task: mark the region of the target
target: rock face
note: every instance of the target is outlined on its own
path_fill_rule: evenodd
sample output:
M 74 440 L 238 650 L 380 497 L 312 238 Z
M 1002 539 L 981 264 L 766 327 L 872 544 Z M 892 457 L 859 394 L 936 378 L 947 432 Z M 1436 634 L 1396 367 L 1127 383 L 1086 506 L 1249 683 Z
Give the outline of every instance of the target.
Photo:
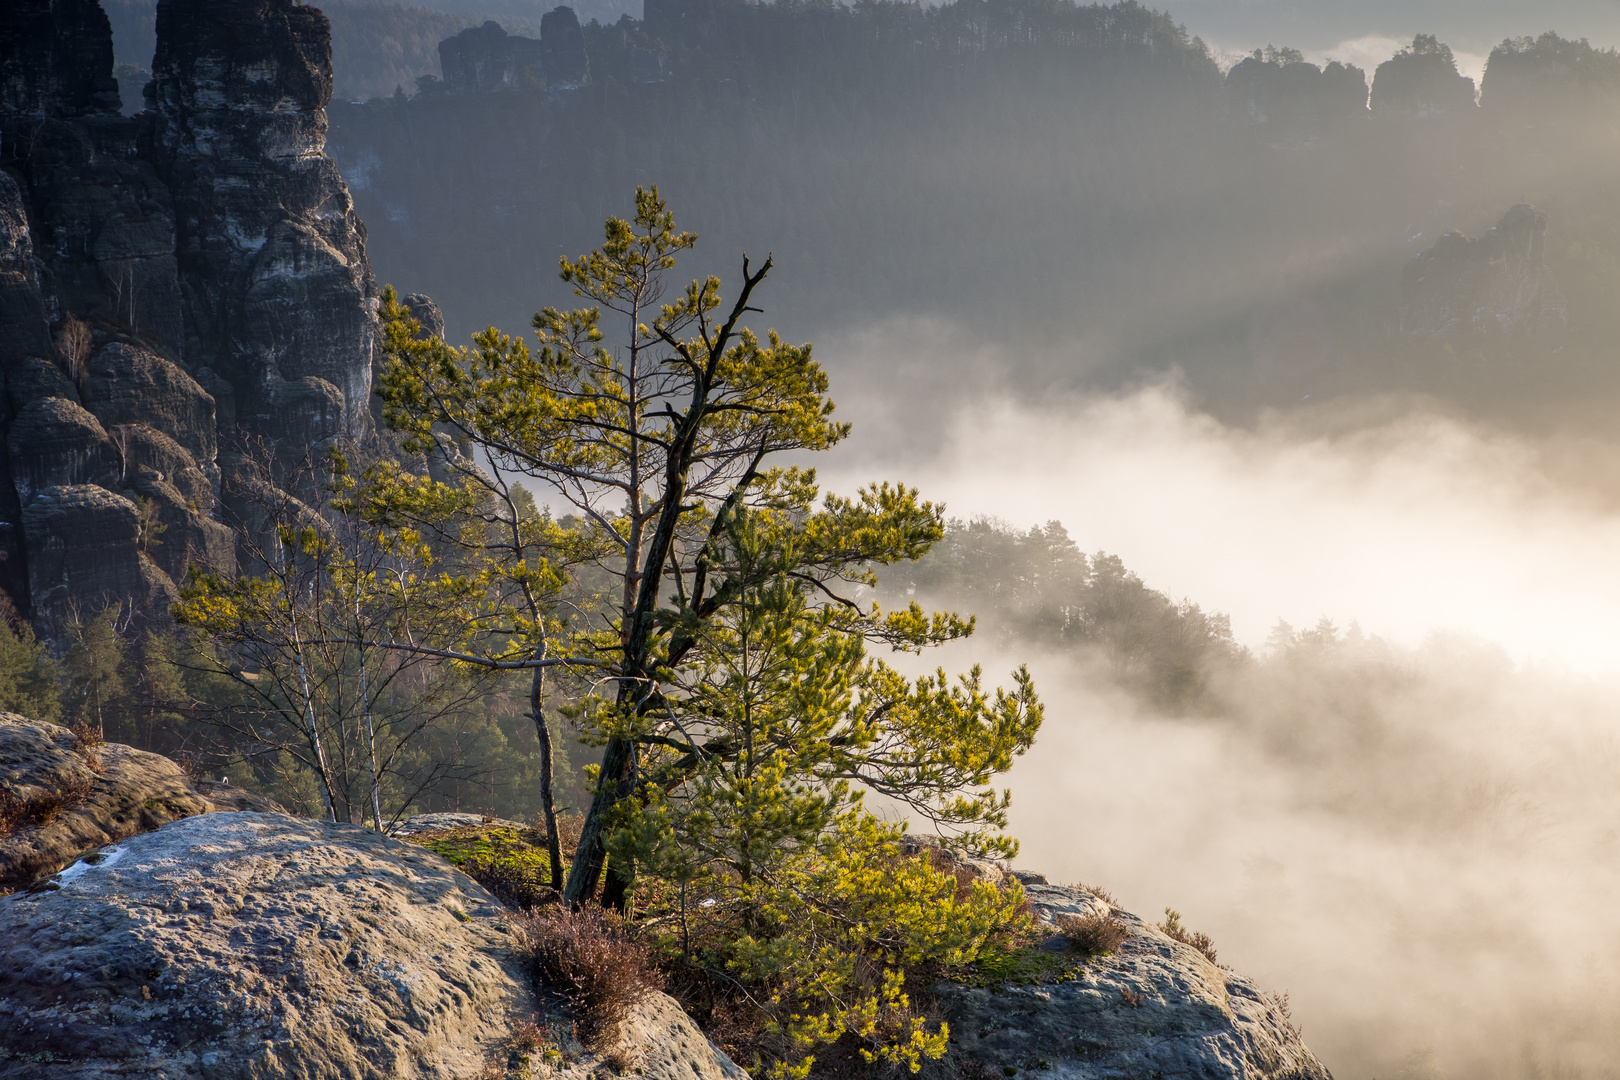
M 425 849 L 354 826 L 251 813 L 193 816 L 112 846 L 59 874 L 47 886 L 0 900 L 0 996 L 0 1078 L 99 1080 L 104 1077 L 299 1077 L 308 1080 L 471 1079 L 494 1061 L 509 1077 L 540 1074 L 509 1041 L 513 1026 L 546 1010 L 516 957 L 499 905 L 482 888 Z M 637 1005 L 623 1033 L 648 1080 L 746 1080 L 746 1074 L 717 1053 L 671 1000 L 659 993 Z M 576 1080 L 605 1071 L 598 1056 L 582 1053 L 548 1075 Z
M 588 61 L 582 28 L 573 7 L 559 6 L 541 17 L 541 50 L 544 75 L 549 89 L 569 89 L 584 85 L 588 76 Z
M 561 6 L 543 15 L 539 40 L 509 34 L 497 23 L 489 20 L 479 27 L 469 28 L 439 43 L 441 71 L 446 88 L 452 93 L 485 94 L 500 91 L 542 86 L 552 90 L 574 88 L 584 84 L 589 72 L 582 29 L 573 8 Z
M 1242 977 L 1209 961 L 1202 953 L 1082 889 L 1057 887 L 1026 879 L 1025 888 L 1039 918 L 1048 922 L 1061 915 L 1112 914 L 1130 930 L 1130 937 L 1112 953 L 1090 960 L 1070 982 L 983 988 L 944 984 L 934 988 L 953 1030 L 953 1048 L 968 1060 L 982 1063 L 985 1076 L 1013 1076 L 1027 1072 L 1070 1080 L 1130 1077 L 1332 1080 L 1329 1072 L 1304 1045 L 1281 1003 Z
M 370 390 L 376 350 L 375 288 L 361 224 L 323 144 L 332 79 L 326 16 L 293 0 L 162 0 L 150 107 L 137 118 L 120 115 L 110 25 L 97 0 L 12 0 L 0 6 L 0 421 L 7 438 L 0 460 L 0 585 L 48 641 L 56 638 L 70 601 L 89 611 L 111 602 L 131 607 L 142 622 L 165 620 L 176 580 L 198 561 L 229 573 L 236 563 L 219 448 L 244 436 L 298 459 L 340 434 L 363 437 L 371 430 Z
M 1418 336 L 1458 332 L 1487 333 L 1557 333 L 1567 325 L 1567 302 L 1544 258 L 1547 215 L 1526 203 L 1509 208 L 1497 225 L 1476 241 L 1458 232 L 1448 232 L 1405 263 L 1400 276 L 1400 329 Z
M 112 77 L 113 54 L 110 23 L 97 0 L 58 0 L 48 3 L 22 2 L 8 4 L 0 14 L 0 97 L 9 112 L 40 117 L 118 111 L 118 88 Z
M 153 82 L 153 158 L 174 195 L 178 254 L 190 301 L 186 353 L 210 366 L 234 387 L 239 420 L 273 439 L 286 439 L 273 405 L 264 405 L 284 384 L 314 377 L 332 385 L 343 395 L 343 423 L 353 434 L 365 429 L 375 333 L 375 283 L 365 253 L 364 230 L 336 167 L 323 153 L 332 86 L 329 22 L 319 10 L 286 0 L 162 0 L 158 7 Z

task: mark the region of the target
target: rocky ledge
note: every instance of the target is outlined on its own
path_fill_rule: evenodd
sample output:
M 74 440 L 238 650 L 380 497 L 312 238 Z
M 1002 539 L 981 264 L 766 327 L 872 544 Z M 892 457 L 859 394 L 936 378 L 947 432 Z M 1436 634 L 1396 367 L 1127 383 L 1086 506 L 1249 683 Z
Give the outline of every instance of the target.
M 400 837 L 417 831 L 513 825 L 468 814 L 420 815 L 388 837 L 360 826 L 298 819 L 242 789 L 192 780 L 166 758 L 117 745 L 89 747 L 65 728 L 0 713 L 0 867 L 16 890 L 0 902 L 0 1080 L 391 1078 L 597 1080 L 630 1067 L 643 1080 L 748 1080 L 669 996 L 653 993 L 633 1008 L 614 1047 L 581 1047 L 558 1000 L 537 987 L 496 897 L 432 851 Z M 931 989 L 952 1034 L 952 1053 L 929 1073 L 957 1080 L 996 1080 L 1034 1071 L 1062 1080 L 1145 1077 L 1233 1080 L 1332 1080 L 1290 1022 L 1286 1005 L 1191 945 L 1116 907 L 1106 895 L 1016 872 L 1049 938 L 995 971 L 979 970 Z M 1076 951 L 1067 917 L 1106 921 L 1114 938 L 1099 956 Z M 1000 882 L 1006 867 L 973 861 L 971 873 Z
M 1288 1016 L 1286 1001 L 1267 994 L 1252 982 L 1085 888 L 1052 886 L 1034 874 L 1019 874 L 1038 919 L 1055 931 L 1045 948 L 1059 954 L 1070 948 L 1054 925 L 1061 916 L 1112 918 L 1129 934 L 1108 953 L 1073 963 L 1037 966 L 1032 975 L 1005 981 L 940 984 L 934 991 L 952 1028 L 953 1050 L 970 1065 L 966 1072 L 987 1077 L 1011 1077 L 1032 1071 L 1057 1080 L 1099 1080 L 1130 1077 L 1295 1080 L 1331 1080 L 1331 1075 L 1306 1046 Z

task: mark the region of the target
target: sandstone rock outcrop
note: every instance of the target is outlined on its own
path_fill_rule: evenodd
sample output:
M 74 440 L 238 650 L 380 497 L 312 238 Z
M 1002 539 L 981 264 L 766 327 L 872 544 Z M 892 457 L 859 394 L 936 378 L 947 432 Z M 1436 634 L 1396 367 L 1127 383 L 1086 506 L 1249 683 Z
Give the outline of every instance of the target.
M 1320 134 L 1345 121 L 1364 118 L 1367 114 L 1367 86 L 1365 73 L 1359 68 L 1331 61 L 1324 69 L 1302 61 L 1284 63 L 1250 56 L 1231 68 L 1225 79 L 1229 115 L 1240 121 L 1286 137 L 1307 137 Z
M 187 776 L 168 758 L 114 743 L 86 750 L 72 732 L 57 725 L 31 721 L 15 714 L 0 713 L 0 788 L 5 803 L 14 808 L 49 807 L 47 813 L 24 812 L 6 835 L 0 836 L 0 894 L 61 870 L 86 851 L 135 834 L 150 831 L 172 820 L 209 811 L 213 807 L 195 791 Z
M 302 1077 L 310 1079 L 473 1078 L 493 1061 L 513 1076 L 538 1076 L 541 1066 L 510 1044 L 515 1023 L 549 1014 L 512 947 L 500 907 L 484 889 L 425 849 L 354 826 L 251 813 L 194 816 L 105 848 L 33 890 L 0 899 L 0 952 L 11 958 L 0 977 L 0 1078 L 99 1080 L 103 1077 Z M 746 1074 L 717 1053 L 674 1002 L 658 993 L 637 1005 L 622 1033 L 646 1080 L 746 1080 Z M 600 1056 L 576 1048 L 545 1071 L 559 1080 L 582 1080 L 605 1071 Z
M 1048 923 L 1060 916 L 1111 915 L 1131 933 L 1112 953 L 1089 960 L 1072 978 L 1050 984 L 977 987 L 945 982 L 934 989 L 952 1027 L 954 1049 L 962 1056 L 983 1066 L 983 1075 L 1015 1076 L 1030 1072 L 1075 1080 L 1129 1077 L 1332 1080 L 1328 1071 L 1303 1043 L 1282 1002 L 1230 970 L 1215 965 L 1198 950 L 1083 889 L 1052 886 L 1026 875 L 1025 890 L 1039 918 Z
M 330 25 L 321 11 L 285 0 L 162 0 L 158 9 L 153 81 L 152 157 L 174 196 L 178 257 L 189 297 L 187 361 L 208 364 L 234 386 L 239 418 L 273 439 L 285 438 L 273 406 L 266 412 L 257 403 L 276 383 L 321 378 L 342 392 L 344 423 L 355 434 L 366 427 L 375 330 L 375 285 L 365 253 L 365 232 L 335 165 L 323 153 L 331 92 Z
M 111 602 L 132 608 L 141 621 L 165 620 L 176 582 L 194 561 L 229 571 L 236 562 L 218 451 L 240 436 L 263 441 L 272 452 L 298 459 L 340 434 L 363 437 L 373 428 L 370 399 L 376 340 L 375 291 L 361 224 L 324 146 L 332 74 L 326 16 L 293 0 L 161 0 L 150 108 L 138 117 L 120 115 L 109 23 L 97 0 L 13 0 L 0 11 L 0 415 L 7 445 L 0 455 L 0 585 L 47 639 L 54 638 L 70 601 L 89 611 Z
M 1429 35 L 1418 35 L 1411 45 L 1379 65 L 1375 72 L 1370 94 L 1370 109 L 1375 118 L 1403 118 L 1411 120 L 1454 118 L 1475 112 L 1475 85 L 1473 80 L 1459 74 L 1450 48 Z
M 1488 333 L 1557 333 L 1567 325 L 1567 301 L 1545 259 L 1546 213 L 1523 203 L 1509 209 L 1492 229 L 1476 241 L 1458 232 L 1449 232 L 1407 261 L 1400 275 L 1400 330 L 1421 336 L 1457 332 Z
M 584 84 L 588 75 L 588 62 L 582 29 L 574 9 L 562 5 L 542 15 L 540 39 L 509 34 L 495 21 L 486 21 L 482 26 L 469 28 L 439 43 L 441 73 L 445 86 L 451 93 L 481 94 L 525 88 L 570 89 Z

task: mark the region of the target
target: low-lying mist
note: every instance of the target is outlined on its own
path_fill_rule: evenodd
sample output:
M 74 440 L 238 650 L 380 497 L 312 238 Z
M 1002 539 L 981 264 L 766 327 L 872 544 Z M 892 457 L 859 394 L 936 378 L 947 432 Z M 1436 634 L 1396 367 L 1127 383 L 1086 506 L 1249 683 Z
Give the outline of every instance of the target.
M 1053 392 L 1036 404 L 996 390 L 1002 358 L 993 347 L 967 356 L 940 327 L 910 327 L 817 344 L 844 402 L 858 402 L 856 435 L 822 474 L 828 489 L 844 491 L 875 477 L 901 477 L 962 518 L 990 514 L 1021 528 L 1060 519 L 1083 550 L 1115 553 L 1152 588 L 1228 614 L 1247 656 L 1209 676 L 1210 695 L 1197 708 L 1159 709 L 1089 645 L 1011 643 L 993 627 L 927 662 L 957 669 L 979 660 L 993 677 L 1027 661 L 1048 706 L 1037 748 L 1010 775 L 1021 864 L 1058 880 L 1100 884 L 1144 917 L 1171 906 L 1215 940 L 1221 960 L 1290 996 L 1307 1041 L 1339 1078 L 1620 1076 L 1620 924 L 1611 913 L 1620 877 L 1620 518 L 1599 465 L 1613 448 L 1588 445 L 1582 453 L 1443 415 L 1416 401 L 1310 407 L 1233 428 L 1197 411 L 1172 380 L 1113 395 Z M 962 597 L 919 595 L 924 601 L 970 609 Z

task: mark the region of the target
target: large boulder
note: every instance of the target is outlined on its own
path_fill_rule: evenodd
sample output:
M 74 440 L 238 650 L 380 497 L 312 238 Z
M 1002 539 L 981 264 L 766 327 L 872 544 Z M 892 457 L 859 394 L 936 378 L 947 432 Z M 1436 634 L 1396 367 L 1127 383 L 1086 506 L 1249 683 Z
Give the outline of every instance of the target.
M 150 831 L 172 820 L 210 811 L 210 803 L 198 795 L 182 770 L 168 758 L 115 743 L 87 749 L 69 729 L 0 712 L 0 802 L 9 806 L 17 820 L 0 840 L 0 894 L 63 869 L 88 850 L 140 832 Z
M 0 1078 L 170 1076 L 348 1078 L 473 1077 L 513 1026 L 539 1008 L 523 967 L 511 955 L 500 907 L 482 889 L 429 852 L 357 827 L 242 812 L 189 818 L 125 841 L 59 875 L 45 888 L 0 900 L 0 951 L 11 959 L 0 973 L 0 1044 L 17 1056 L 0 1065 Z
M 1067 970 L 1059 981 L 1023 985 L 942 983 L 934 989 L 952 1029 L 953 1049 L 987 1076 L 1013 1076 L 1029 1071 L 1075 1080 L 1129 1077 L 1198 1078 L 1202 1080 L 1331 1080 L 1330 1074 L 1305 1045 L 1288 1015 L 1285 1002 L 1260 990 L 1253 982 L 1213 962 L 1200 951 L 1084 889 L 1046 885 L 1036 876 L 1021 875 L 1037 918 L 1049 924 L 1061 916 L 1113 916 L 1131 935 L 1111 952 Z M 1054 934 L 1053 948 L 1062 948 L 1061 938 Z
M 574 1045 L 548 1067 L 527 1057 L 512 1035 L 519 1022 L 548 1017 L 494 897 L 428 850 L 355 826 L 252 813 L 191 817 L 114 845 L 65 871 L 40 888 L 0 900 L 0 1046 L 0 1080 L 191 1077 L 359 1080 L 471 1079 L 506 1066 L 505 1075 L 581 1080 L 604 1073 L 603 1059 Z M 717 1053 L 673 1001 L 660 994 L 639 1003 L 621 1032 L 645 1080 L 746 1080 L 746 1074 Z

